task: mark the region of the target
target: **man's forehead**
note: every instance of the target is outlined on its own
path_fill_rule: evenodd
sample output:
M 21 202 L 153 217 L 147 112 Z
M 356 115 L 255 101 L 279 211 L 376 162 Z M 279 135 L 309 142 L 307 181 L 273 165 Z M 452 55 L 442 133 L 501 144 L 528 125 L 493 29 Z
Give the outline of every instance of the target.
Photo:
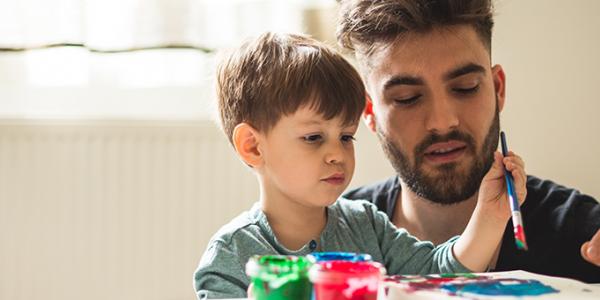
M 457 25 L 424 32 L 410 32 L 387 44 L 375 45 L 375 49 L 369 57 L 358 58 L 365 61 L 369 77 L 379 74 L 402 73 L 413 76 L 435 73 L 441 74 L 468 64 L 475 64 L 489 67 L 491 63 L 489 54 L 484 44 L 471 26 L 464 25 Z

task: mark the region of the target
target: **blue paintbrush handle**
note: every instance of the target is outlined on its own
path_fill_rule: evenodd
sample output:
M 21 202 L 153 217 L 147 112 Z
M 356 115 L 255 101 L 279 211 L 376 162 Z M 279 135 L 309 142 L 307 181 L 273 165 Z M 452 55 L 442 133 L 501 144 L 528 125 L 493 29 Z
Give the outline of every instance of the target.
M 504 169 L 505 177 L 510 201 L 512 211 L 520 211 L 518 200 L 514 186 L 514 179 L 511 173 L 505 168 Z M 500 135 L 502 152 L 503 156 L 508 156 L 508 149 L 506 141 L 505 133 L 501 131 Z

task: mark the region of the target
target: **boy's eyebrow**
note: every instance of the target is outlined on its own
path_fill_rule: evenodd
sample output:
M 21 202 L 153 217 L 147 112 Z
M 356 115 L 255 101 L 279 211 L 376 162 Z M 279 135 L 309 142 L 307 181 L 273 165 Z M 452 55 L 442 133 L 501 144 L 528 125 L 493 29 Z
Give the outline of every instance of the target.
M 459 67 L 446 73 L 443 75 L 443 79 L 447 81 L 470 73 L 485 73 L 485 69 L 483 66 L 473 63 L 467 63 L 467 64 Z
M 306 120 L 300 121 L 300 125 L 318 125 L 322 123 L 321 121 L 312 119 L 310 120 Z

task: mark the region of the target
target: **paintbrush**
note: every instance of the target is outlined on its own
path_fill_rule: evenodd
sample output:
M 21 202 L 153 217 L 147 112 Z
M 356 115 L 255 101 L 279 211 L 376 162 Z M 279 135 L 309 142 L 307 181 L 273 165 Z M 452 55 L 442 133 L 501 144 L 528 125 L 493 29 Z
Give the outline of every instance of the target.
M 518 249 L 526 251 L 528 249 L 526 241 L 522 217 L 518 200 L 514 186 L 514 179 L 511 173 L 504 166 L 505 179 L 508 192 L 508 196 L 511 209 L 513 227 L 514 231 L 515 242 Z M 500 135 L 502 152 L 503 156 L 508 156 L 508 149 L 506 141 L 505 133 L 501 131 Z

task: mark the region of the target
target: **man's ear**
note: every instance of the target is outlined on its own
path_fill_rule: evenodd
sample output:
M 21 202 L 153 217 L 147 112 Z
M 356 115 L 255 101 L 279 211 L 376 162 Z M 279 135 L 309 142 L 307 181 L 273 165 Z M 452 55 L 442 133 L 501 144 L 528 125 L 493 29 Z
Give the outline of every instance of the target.
M 371 131 L 376 132 L 376 125 L 375 116 L 373 112 L 373 106 L 371 97 L 370 97 L 367 92 L 366 97 L 366 103 L 362 116 L 365 124 Z
M 502 112 L 505 102 L 505 95 L 506 81 L 505 74 L 501 65 L 496 65 L 492 67 L 492 74 L 494 85 L 495 93 L 498 103 L 498 110 Z
M 232 136 L 232 140 L 235 150 L 243 161 L 249 166 L 253 168 L 259 166 L 262 162 L 262 156 L 258 146 L 259 144 L 259 133 L 257 130 L 247 123 L 240 123 L 234 128 Z

